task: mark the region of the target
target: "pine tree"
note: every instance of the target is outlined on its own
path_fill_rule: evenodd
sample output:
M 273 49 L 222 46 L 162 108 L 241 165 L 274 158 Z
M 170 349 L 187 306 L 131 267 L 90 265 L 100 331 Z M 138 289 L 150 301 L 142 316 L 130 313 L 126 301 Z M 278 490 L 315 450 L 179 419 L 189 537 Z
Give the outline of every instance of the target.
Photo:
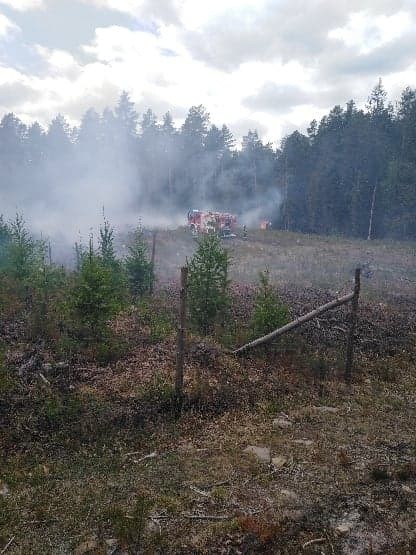
M 228 252 L 222 247 L 220 239 L 214 234 L 209 234 L 198 240 L 196 252 L 188 263 L 188 281 L 190 313 L 192 322 L 196 329 L 205 336 L 213 330 L 214 325 L 224 321 L 229 304 L 229 283 L 228 274 L 230 262 Z
M 154 269 L 148 258 L 148 254 L 147 247 L 141 227 L 138 227 L 134 232 L 132 241 L 128 248 L 128 254 L 125 260 L 125 267 L 130 288 L 131 294 L 135 297 L 143 295 L 150 292 L 154 278 Z

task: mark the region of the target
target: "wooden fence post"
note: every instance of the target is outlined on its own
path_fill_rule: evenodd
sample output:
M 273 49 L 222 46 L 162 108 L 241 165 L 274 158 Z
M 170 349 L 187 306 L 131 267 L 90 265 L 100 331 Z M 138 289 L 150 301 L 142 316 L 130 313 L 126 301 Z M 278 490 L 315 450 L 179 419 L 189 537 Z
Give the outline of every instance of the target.
M 358 307 L 360 291 L 360 277 L 361 271 L 359 267 L 355 271 L 355 276 L 354 295 L 352 300 L 352 304 L 350 316 L 350 325 L 348 337 L 347 342 L 346 357 L 345 370 L 345 382 L 350 385 L 352 378 L 353 363 L 355 334 L 357 323 L 358 311 Z
M 151 262 L 151 266 L 152 278 L 150 282 L 150 286 L 149 291 L 150 295 L 154 295 L 153 294 L 155 275 L 154 273 L 155 265 L 156 242 L 157 231 L 153 231 L 152 236 L 152 243 Z
M 180 301 L 179 321 L 177 339 L 176 373 L 175 376 L 175 395 L 178 408 L 181 408 L 183 400 L 183 389 L 184 367 L 185 334 L 186 332 L 186 310 L 187 292 L 188 268 L 185 266 L 181 268 L 181 278 Z

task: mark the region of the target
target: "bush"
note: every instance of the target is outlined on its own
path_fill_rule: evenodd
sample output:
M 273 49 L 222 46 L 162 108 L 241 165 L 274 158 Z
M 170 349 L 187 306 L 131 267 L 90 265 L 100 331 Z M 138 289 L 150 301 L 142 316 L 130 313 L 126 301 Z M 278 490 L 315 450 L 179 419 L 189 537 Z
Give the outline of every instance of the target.
M 8 248 L 11 241 L 11 235 L 9 227 L 4 221 L 2 216 L 0 214 L 0 271 L 6 267 L 7 263 L 7 258 Z
M 24 285 L 28 285 L 33 272 L 36 268 L 40 266 L 42 261 L 45 250 L 45 245 L 43 242 L 34 240 L 26 228 L 23 218 L 17 214 L 15 220 L 9 225 L 10 239 L 7 244 L 6 252 L 7 260 L 6 265 L 7 273 L 18 282 Z
M 68 278 L 64 269 L 50 264 L 43 263 L 32 276 L 32 308 L 29 320 L 29 326 L 30 334 L 33 339 L 40 337 L 44 339 L 56 339 L 59 335 L 63 324 L 64 302 L 65 297 L 68 290 Z
M 128 547 L 133 549 L 135 553 L 140 551 L 143 546 L 143 541 L 146 528 L 147 520 L 154 503 L 152 499 L 145 495 L 139 495 L 135 502 L 130 514 L 126 514 L 125 509 L 119 506 L 112 506 L 108 512 L 109 519 L 112 525 L 115 534 L 122 544 L 123 547 Z
M 277 294 L 270 284 L 268 269 L 259 274 L 259 287 L 255 298 L 254 309 L 250 325 L 252 336 L 255 338 L 265 335 L 289 322 L 289 315 L 288 308 L 282 304 Z
M 50 266 L 45 265 L 46 251 L 46 245 L 44 241 L 36 241 L 25 227 L 25 223 L 21 215 L 16 215 L 16 219 L 7 225 L 0 216 L 0 269 L 2 276 L 0 287 L 0 299 L 4 313 L 10 316 L 19 314 L 21 319 L 29 316 L 28 329 L 33 329 L 35 335 L 39 334 L 44 336 L 47 325 L 47 319 L 49 300 L 53 293 L 53 272 Z
M 131 294 L 136 297 L 143 295 L 151 291 L 154 280 L 154 270 L 151 261 L 148 260 L 147 246 L 145 242 L 142 229 L 139 227 L 134 232 L 132 243 L 128 247 L 129 253 L 125 261 L 125 267 L 130 288 Z
M 139 321 L 149 327 L 149 341 L 152 343 L 158 343 L 164 340 L 174 332 L 175 328 L 170 315 L 162 307 L 158 306 L 154 303 L 152 298 L 146 297 L 142 297 L 137 304 L 139 317 Z
M 229 282 L 228 278 L 229 262 L 229 254 L 222 246 L 220 239 L 214 233 L 197 240 L 197 250 L 188 264 L 188 277 L 189 305 L 191 321 L 197 331 L 204 335 L 209 334 L 217 323 L 223 323 L 229 306 Z
M 114 247 L 114 230 L 110 225 L 108 221 L 104 219 L 104 226 L 100 227 L 99 250 L 99 256 L 103 264 L 110 272 L 112 280 L 112 289 L 116 298 L 124 299 L 127 292 L 127 283 L 124 269 L 120 261 L 116 259 Z
M 122 285 L 119 280 L 115 278 L 114 269 L 99 256 L 93 252 L 92 245 L 88 254 L 82 254 L 79 273 L 75 276 L 75 284 L 71 292 L 69 301 L 70 309 L 75 320 L 75 325 L 79 327 L 81 332 L 90 340 L 102 339 L 106 333 L 108 320 L 122 309 L 125 301 L 125 297 Z
M 82 401 L 76 396 L 71 395 L 65 396 L 60 396 L 56 394 L 51 394 L 44 397 L 40 400 L 38 408 L 38 416 L 42 424 L 51 430 L 57 430 L 74 422 L 78 422 L 82 408 Z

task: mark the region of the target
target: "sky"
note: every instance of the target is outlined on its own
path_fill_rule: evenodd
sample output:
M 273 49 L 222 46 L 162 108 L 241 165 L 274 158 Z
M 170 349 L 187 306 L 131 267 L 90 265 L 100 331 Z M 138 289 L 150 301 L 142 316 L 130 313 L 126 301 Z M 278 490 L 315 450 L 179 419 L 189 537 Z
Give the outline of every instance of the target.
M 397 101 L 404 86 L 416 86 L 416 0 L 0 0 L 0 114 L 13 111 L 26 122 L 37 120 L 45 126 L 58 112 L 63 114 L 75 125 L 87 109 L 93 106 L 99 110 L 115 104 L 121 91 L 128 90 L 140 114 L 150 107 L 160 116 L 170 110 L 177 125 L 181 124 L 190 106 L 203 104 L 211 115 L 211 121 L 218 125 L 227 124 L 239 140 L 250 129 L 256 129 L 264 140 L 278 144 L 282 137 L 295 129 L 305 130 L 312 118 L 318 119 L 336 104 L 344 105 L 352 97 L 363 107 L 370 92 L 381 76 L 391 101 Z

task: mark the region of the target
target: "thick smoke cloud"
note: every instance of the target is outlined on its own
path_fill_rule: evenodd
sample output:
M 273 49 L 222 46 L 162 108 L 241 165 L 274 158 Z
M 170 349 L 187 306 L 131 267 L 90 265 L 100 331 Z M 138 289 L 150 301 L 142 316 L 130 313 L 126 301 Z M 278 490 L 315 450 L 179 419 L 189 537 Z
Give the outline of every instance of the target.
M 0 124 L 0 161 L 5 169 L 0 179 L 0 212 L 9 221 L 17 213 L 22 214 L 35 235 L 49 237 L 55 245 L 70 247 L 76 240 L 86 243 L 91 233 L 96 236 L 104 216 L 118 231 L 126 231 L 140 224 L 150 228 L 175 228 L 186 224 L 186 214 L 191 208 L 237 213 L 240 223 L 257 226 L 261 219 L 269 219 L 278 210 L 279 198 L 271 191 L 276 191 L 275 167 L 277 154 L 270 145 L 262 143 L 256 131 L 251 131 L 246 135 L 241 152 L 235 149 L 235 138 L 225 125 L 220 128 L 210 123 L 209 115 L 203 106 L 195 106 L 190 109 L 182 126 L 177 127 L 168 111 L 161 120 L 149 109 L 139 116 L 127 93 L 123 93 L 114 109 L 106 109 L 101 114 L 91 108 L 85 113 L 79 126 L 72 128 L 63 116 L 58 115 L 44 131 L 38 123 L 28 126 L 12 114 L 5 115 Z

